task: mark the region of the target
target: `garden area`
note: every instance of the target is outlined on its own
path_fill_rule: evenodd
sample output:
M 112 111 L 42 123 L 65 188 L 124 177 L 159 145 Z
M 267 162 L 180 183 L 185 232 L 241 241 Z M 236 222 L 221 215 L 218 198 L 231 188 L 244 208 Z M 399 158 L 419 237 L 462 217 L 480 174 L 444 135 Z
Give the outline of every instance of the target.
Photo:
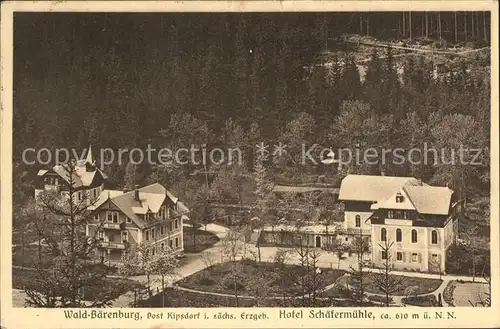
M 198 293 L 186 291 L 174 288 L 167 288 L 165 291 L 165 307 L 172 308 L 191 307 L 195 308 L 226 307 L 236 307 L 236 300 L 234 296 L 224 296 Z M 301 298 L 289 298 L 284 301 L 280 298 L 259 299 L 244 297 L 238 297 L 238 307 L 301 307 L 302 302 Z M 352 302 L 348 300 L 337 300 L 330 298 L 317 298 L 315 305 L 317 307 L 347 307 L 352 306 Z M 160 293 L 147 300 L 138 301 L 138 307 L 146 308 L 155 307 L 162 307 L 162 298 Z M 372 303 L 368 302 L 364 306 L 369 307 L 378 306 Z
M 437 307 L 438 305 L 438 301 L 435 295 L 424 295 L 422 296 L 416 296 L 406 297 L 402 299 L 402 302 L 407 305 L 426 307 Z
M 301 266 L 295 265 L 285 265 L 281 268 L 272 263 L 262 262 L 258 262 L 251 260 L 243 260 L 233 263 L 230 262 L 211 266 L 203 270 L 193 274 L 177 282 L 178 286 L 194 290 L 228 294 L 234 295 L 235 291 L 235 284 L 237 293 L 243 296 L 248 296 L 263 295 L 272 297 L 291 296 L 296 296 L 301 295 L 303 291 L 301 283 L 302 277 L 306 275 L 307 270 Z M 333 283 L 340 277 L 346 273 L 342 270 L 330 269 L 322 269 L 321 272 L 316 274 L 316 290 L 322 289 L 328 285 Z
M 189 253 L 198 253 L 206 249 L 210 248 L 220 240 L 214 233 L 206 231 L 202 229 L 197 229 L 190 226 L 184 226 L 183 230 L 184 252 Z
M 475 282 L 462 282 L 453 280 L 449 282 L 445 289 L 443 293 L 443 297 L 446 302 L 451 306 L 465 307 L 469 307 L 473 305 L 477 305 L 487 301 L 489 293 L 489 288 L 488 284 Z
M 102 295 L 110 296 L 112 299 L 117 298 L 121 295 L 129 291 L 136 289 L 140 289 L 144 288 L 139 282 L 121 278 L 104 278 L 105 284 L 98 286 L 92 287 L 83 292 L 84 296 L 83 297 L 84 300 L 91 300 L 98 296 L 104 296 Z M 12 271 L 12 289 L 27 290 L 25 289 L 36 290 L 42 287 L 37 284 L 40 273 L 36 270 L 13 268 Z
M 405 290 L 409 287 L 414 287 L 415 289 L 412 293 L 412 295 L 421 295 L 430 293 L 436 290 L 441 284 L 443 280 L 437 279 L 422 278 L 416 277 L 411 277 L 395 275 L 390 275 L 397 280 L 402 280 L 401 287 L 392 294 L 395 296 L 405 296 Z M 364 282 L 365 290 L 368 293 L 381 294 L 385 294 L 375 285 L 374 280 L 375 276 L 379 276 L 383 274 L 377 273 L 368 273 Z M 340 279 L 338 283 L 344 285 L 342 286 L 347 286 L 349 278 L 345 277 Z

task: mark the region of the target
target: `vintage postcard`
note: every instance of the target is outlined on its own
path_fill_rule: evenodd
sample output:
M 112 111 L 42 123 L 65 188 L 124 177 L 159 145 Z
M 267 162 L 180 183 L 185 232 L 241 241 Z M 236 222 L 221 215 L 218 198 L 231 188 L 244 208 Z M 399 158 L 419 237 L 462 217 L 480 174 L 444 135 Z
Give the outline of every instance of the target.
M 500 327 L 498 41 L 498 3 L 494 1 L 186 1 L 182 2 L 114 1 L 6 1 L 1 9 L 1 328 L 367 328 L 427 328 Z

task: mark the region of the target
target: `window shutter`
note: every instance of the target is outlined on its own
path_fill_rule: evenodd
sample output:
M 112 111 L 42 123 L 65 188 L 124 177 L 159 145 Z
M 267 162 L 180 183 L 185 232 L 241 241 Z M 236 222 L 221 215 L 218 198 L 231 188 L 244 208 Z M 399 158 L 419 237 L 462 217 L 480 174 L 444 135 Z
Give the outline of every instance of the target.
M 422 257 L 421 253 L 418 253 L 418 262 L 421 263 L 422 261 Z
M 402 252 L 402 256 L 403 262 L 406 262 L 406 252 Z

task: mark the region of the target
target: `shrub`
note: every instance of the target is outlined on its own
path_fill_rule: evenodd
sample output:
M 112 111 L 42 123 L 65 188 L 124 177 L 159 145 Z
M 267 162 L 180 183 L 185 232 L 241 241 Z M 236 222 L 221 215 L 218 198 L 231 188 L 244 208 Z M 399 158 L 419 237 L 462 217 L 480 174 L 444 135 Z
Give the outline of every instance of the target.
M 203 277 L 205 278 L 201 278 L 199 282 L 200 285 L 211 285 L 215 284 L 215 280 L 212 279 L 208 277 Z
M 369 297 L 368 295 L 368 300 L 377 302 L 386 303 L 386 297 L 384 296 L 374 295 L 370 295 Z M 392 304 L 393 302 L 393 298 L 391 297 L 389 297 L 389 303 Z
M 233 278 L 228 277 L 224 280 L 223 285 L 224 287 L 232 291 L 236 288 L 237 291 L 240 292 L 245 291 L 246 289 L 244 285 L 239 281 L 237 279 L 236 283 L 235 283 Z
M 403 303 L 408 305 L 421 306 L 426 307 L 424 306 L 430 307 L 434 307 L 438 306 L 438 302 L 435 296 L 436 295 L 425 295 L 423 296 L 417 296 L 405 298 L 402 299 Z
M 454 306 L 453 294 L 458 282 L 456 281 L 450 281 L 445 288 L 443 292 L 443 298 L 444 300 L 448 305 L 453 307 Z

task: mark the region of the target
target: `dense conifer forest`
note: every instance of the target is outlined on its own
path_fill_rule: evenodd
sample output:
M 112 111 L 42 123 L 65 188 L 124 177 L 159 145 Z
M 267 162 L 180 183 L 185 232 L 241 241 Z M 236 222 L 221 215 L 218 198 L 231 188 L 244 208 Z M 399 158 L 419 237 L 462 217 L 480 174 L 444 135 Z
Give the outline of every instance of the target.
M 159 147 L 172 146 L 176 140 L 188 144 L 204 139 L 208 146 L 246 145 L 251 149 L 257 141 L 282 141 L 288 145 L 315 143 L 332 147 L 401 147 L 406 149 L 426 143 L 435 147 L 457 147 L 461 145 L 488 150 L 490 101 L 489 58 L 478 54 L 450 59 L 453 66 L 445 79 L 433 79 L 433 56 L 402 56 L 390 48 L 374 48 L 368 52 L 364 79 L 360 79 L 358 48 L 342 41 L 345 34 L 376 38 L 384 42 L 394 41 L 435 43 L 437 50 L 454 46 L 480 48 L 489 45 L 489 13 L 363 13 L 145 14 L 110 14 L 22 13 L 15 17 L 14 134 L 15 180 L 26 174 L 32 178 L 37 169 L 19 164 L 23 148 L 81 148 L 91 143 L 96 149 L 145 147 L 149 143 Z M 378 174 L 411 175 L 443 185 L 455 180 L 470 182 L 474 188 L 488 191 L 488 155 L 483 151 L 484 168 L 392 165 L 351 167 L 348 171 Z M 304 174 L 322 174 L 328 170 L 320 166 L 299 166 L 290 159 L 285 163 L 273 164 L 277 172 L 299 182 Z M 159 178 L 153 167 L 139 166 L 136 181 L 142 183 Z M 118 186 L 126 175 L 125 165 L 106 169 L 117 173 L 113 178 Z

